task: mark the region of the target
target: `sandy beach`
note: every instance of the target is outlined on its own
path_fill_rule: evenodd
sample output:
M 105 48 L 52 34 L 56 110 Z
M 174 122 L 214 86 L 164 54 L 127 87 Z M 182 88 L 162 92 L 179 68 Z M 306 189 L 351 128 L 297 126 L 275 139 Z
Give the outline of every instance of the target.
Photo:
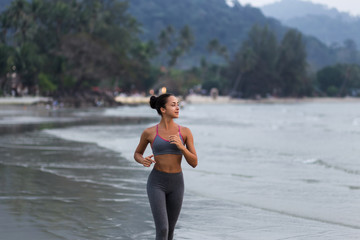
M 19 98 L 15 103 L 6 99 L 1 99 L 0 110 L 0 230 L 1 234 L 0 239 L 9 240 L 15 240 L 28 238 L 41 240 L 56 239 L 106 239 L 105 235 L 98 233 L 95 227 L 107 222 L 106 231 L 110 226 L 114 228 L 114 232 L 122 230 L 112 223 L 126 220 L 105 219 L 100 215 L 104 214 L 101 204 L 108 206 L 112 205 L 114 209 L 138 209 L 137 205 L 118 202 L 114 188 L 98 187 L 98 184 L 91 184 L 82 180 L 83 175 L 88 173 L 92 175 L 100 165 L 99 176 L 106 171 L 111 172 L 115 170 L 105 168 L 109 164 L 114 166 L 118 176 L 127 176 L 127 170 L 116 170 L 120 156 L 112 151 L 105 150 L 92 144 L 85 144 L 62 140 L 45 133 L 44 129 L 63 129 L 84 126 L 120 126 L 126 124 L 139 124 L 148 122 L 149 118 L 115 116 L 103 116 L 104 108 L 65 109 L 49 110 L 42 104 L 34 105 L 40 98 Z M 74 176 L 56 173 L 57 168 L 66 170 L 68 162 L 74 162 L 79 168 Z M 88 222 L 83 225 L 78 223 L 90 217 Z
M 330 103 L 335 102 L 360 102 L 360 98 L 350 97 L 343 97 L 345 98 L 335 97 L 332 98 L 328 97 L 315 97 L 293 98 L 276 98 L 274 97 L 258 99 L 247 99 L 231 98 L 228 96 L 219 96 L 215 98 L 210 96 L 194 95 L 188 95 L 185 99 L 185 103 L 192 104 L 254 104 L 258 103 L 267 104 L 281 104 L 302 103 L 316 102 L 321 103 L 326 102 Z M 150 96 L 120 96 L 115 98 L 115 101 L 127 105 L 131 105 L 148 104 Z M 178 99 L 182 100 L 181 95 Z
M 327 103 L 336 102 L 360 102 L 360 98 L 350 97 L 343 97 L 345 98 L 335 97 L 332 98 L 328 97 L 315 97 L 293 98 L 276 98 L 274 97 L 258 99 L 245 99 L 231 98 L 228 96 L 219 96 L 215 98 L 208 96 L 194 95 L 186 96 L 185 103 L 192 104 L 229 104 L 227 103 L 236 104 L 252 104 L 256 103 L 269 104 L 280 104 L 310 102 L 329 102 Z M 0 105 L 24 105 L 45 104 L 51 102 L 53 98 L 45 97 L 33 97 L 30 96 L 26 97 L 0 97 Z M 114 98 L 116 102 L 125 105 L 135 105 L 148 104 L 150 96 L 139 96 L 118 96 Z M 180 95 L 179 98 L 181 100 L 183 99 Z
M 35 97 L 29 96 L 27 97 L 1 97 L 0 100 L 0 105 L 29 105 L 37 103 L 46 103 L 52 101 L 52 98 L 46 97 L 40 97 L 42 96 Z
M 344 98 L 285 99 L 270 102 L 258 101 L 238 101 L 238 105 L 225 98 L 214 100 L 205 97 L 193 99 L 183 108 L 178 123 L 191 129 L 195 137 L 200 163 L 196 169 L 190 169 L 183 163 L 186 185 L 184 204 L 177 227 L 175 239 L 206 239 L 210 240 L 227 239 L 267 240 L 290 239 L 315 239 L 319 240 L 358 239 L 359 231 L 358 202 L 360 198 L 357 181 L 359 174 L 359 150 L 357 146 L 360 129 L 359 99 Z M 42 104 L 1 104 L 0 109 L 0 223 L 1 239 L 16 240 L 27 237 L 33 239 L 133 239 L 144 240 L 154 238 L 154 227 L 146 193 L 146 181 L 149 171 L 133 161 L 132 156 L 142 130 L 159 120 L 153 110 L 144 104 L 108 108 L 48 109 Z
M 0 217 L 1 235 L 1 239 L 8 240 L 27 239 L 30 235 L 32 239 L 43 240 L 54 239 L 53 235 L 47 233 L 37 226 L 33 219 L 30 215 L 24 214 L 14 214 L 11 209 L 8 209 L 4 206 L 0 204 Z

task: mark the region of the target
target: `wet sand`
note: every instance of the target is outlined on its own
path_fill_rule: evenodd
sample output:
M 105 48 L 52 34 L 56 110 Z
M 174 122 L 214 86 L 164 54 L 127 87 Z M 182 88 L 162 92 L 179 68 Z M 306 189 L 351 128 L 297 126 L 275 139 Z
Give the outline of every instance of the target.
M 87 175 L 96 176 L 116 171 L 118 176 L 126 177 L 130 174 L 126 169 L 127 161 L 123 160 L 119 154 L 101 148 L 93 144 L 65 141 L 46 134 L 41 130 L 55 128 L 62 128 L 86 125 L 107 125 L 136 124 L 148 122 L 150 118 L 101 116 L 102 109 L 93 108 L 85 109 L 62 109 L 54 111 L 50 111 L 41 106 L 0 105 L 0 225 L 1 239 L 7 240 L 30 239 L 114 239 L 123 229 L 116 224 L 120 221 L 125 228 L 132 228 L 123 223 L 127 221 L 118 213 L 118 209 L 133 212 L 135 216 L 140 211 L 148 211 L 147 207 L 141 208 L 134 202 L 127 202 L 126 198 L 120 196 L 125 193 L 111 187 L 82 181 L 82 177 Z M 120 164 L 124 168 L 107 169 L 107 165 L 116 166 Z M 66 170 L 68 163 L 75 164 L 74 169 Z M 143 176 L 145 172 L 141 171 L 135 173 Z M 109 213 L 111 206 L 117 210 Z M 108 231 L 115 235 L 107 236 Z M 136 220 L 127 224 L 136 224 Z M 139 177 L 129 176 L 130 179 Z M 56 173 L 60 171 L 63 175 Z
M 0 217 L 1 235 L 1 239 L 8 240 L 31 239 L 43 240 L 54 239 L 60 239 L 55 237 L 51 234 L 47 233 L 40 228 L 40 227 L 36 225 L 36 221 L 30 215 L 26 215 L 15 213 L 10 209 L 6 208 L 8 207 L 0 203 Z

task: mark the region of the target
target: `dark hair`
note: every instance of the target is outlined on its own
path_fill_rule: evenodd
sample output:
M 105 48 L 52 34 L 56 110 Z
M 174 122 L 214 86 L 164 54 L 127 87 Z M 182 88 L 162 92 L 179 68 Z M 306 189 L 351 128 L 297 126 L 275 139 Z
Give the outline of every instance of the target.
M 159 115 L 162 116 L 162 114 L 160 108 L 165 108 L 165 105 L 167 102 L 168 97 L 173 96 L 173 94 L 167 93 L 163 94 L 161 94 L 161 95 L 157 97 L 155 96 L 151 96 L 150 99 L 150 104 L 151 108 L 156 109 Z

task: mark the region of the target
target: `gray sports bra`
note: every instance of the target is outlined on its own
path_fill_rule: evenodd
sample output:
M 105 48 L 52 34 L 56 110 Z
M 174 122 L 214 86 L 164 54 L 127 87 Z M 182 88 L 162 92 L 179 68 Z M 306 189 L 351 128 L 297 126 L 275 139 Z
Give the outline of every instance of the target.
M 156 135 L 153 141 L 152 146 L 153 155 L 155 156 L 165 154 L 171 154 L 182 155 L 181 149 L 180 151 L 175 144 L 171 144 L 170 141 L 167 140 L 161 137 L 158 133 L 158 124 L 156 127 Z M 178 124 L 180 138 L 183 144 L 184 144 L 184 141 L 182 136 L 180 132 L 180 127 Z

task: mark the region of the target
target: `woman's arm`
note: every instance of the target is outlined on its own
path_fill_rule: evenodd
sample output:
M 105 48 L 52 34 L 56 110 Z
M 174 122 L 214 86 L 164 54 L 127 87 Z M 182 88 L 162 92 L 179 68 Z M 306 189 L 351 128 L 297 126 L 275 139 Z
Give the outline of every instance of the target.
M 190 165 L 194 168 L 197 166 L 198 162 L 196 151 L 194 146 L 194 142 L 192 133 L 191 133 L 190 129 L 186 128 L 187 127 L 182 127 L 182 130 L 184 134 L 185 137 L 186 135 L 186 148 L 181 142 L 179 134 L 177 135 L 170 136 L 170 143 L 174 144 L 178 145 L 177 146 L 182 152 L 185 158 L 189 165 Z
M 154 161 L 156 160 L 150 159 L 154 156 L 152 155 L 148 156 L 144 158 L 143 155 L 147 146 L 149 142 L 148 139 L 149 135 L 149 131 L 147 128 L 142 134 L 140 140 L 140 141 L 135 151 L 134 155 L 134 159 L 139 163 L 146 167 L 150 167 L 151 164 L 156 162 Z

